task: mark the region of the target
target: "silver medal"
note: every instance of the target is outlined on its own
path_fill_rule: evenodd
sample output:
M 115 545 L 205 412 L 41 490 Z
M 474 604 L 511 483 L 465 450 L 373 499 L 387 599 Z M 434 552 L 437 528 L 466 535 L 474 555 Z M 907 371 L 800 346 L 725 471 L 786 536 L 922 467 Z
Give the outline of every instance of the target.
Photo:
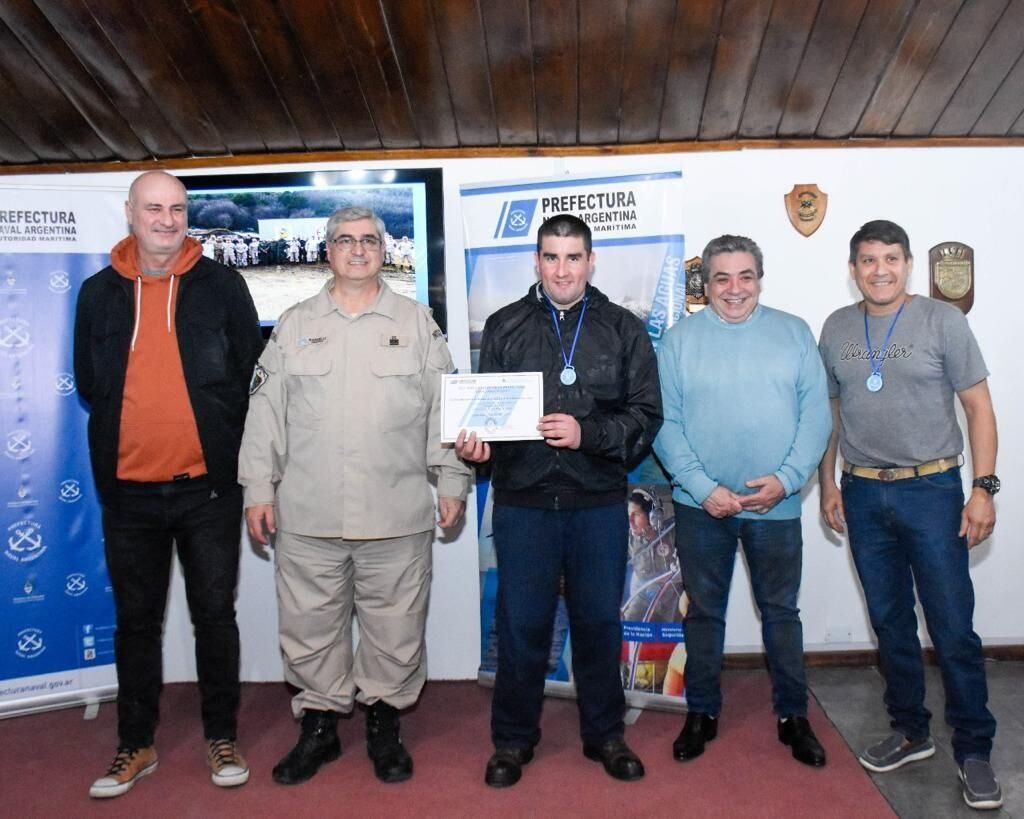
M 880 391 L 883 386 L 883 379 L 881 373 L 874 372 L 866 379 L 866 386 L 869 391 L 874 393 Z
M 577 376 L 574 367 L 570 366 L 565 366 L 560 374 L 560 380 L 563 385 L 570 386 L 576 382 Z

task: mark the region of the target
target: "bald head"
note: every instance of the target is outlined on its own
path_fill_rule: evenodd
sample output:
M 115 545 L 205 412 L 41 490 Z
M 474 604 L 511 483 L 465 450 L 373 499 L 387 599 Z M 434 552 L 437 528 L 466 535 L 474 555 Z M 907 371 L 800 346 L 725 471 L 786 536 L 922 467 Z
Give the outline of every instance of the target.
M 124 204 L 131 233 L 136 238 L 140 263 L 145 269 L 156 270 L 166 269 L 179 251 L 186 237 L 187 221 L 187 193 L 183 184 L 175 177 L 163 171 L 149 171 L 136 178 L 130 187 L 128 201 Z

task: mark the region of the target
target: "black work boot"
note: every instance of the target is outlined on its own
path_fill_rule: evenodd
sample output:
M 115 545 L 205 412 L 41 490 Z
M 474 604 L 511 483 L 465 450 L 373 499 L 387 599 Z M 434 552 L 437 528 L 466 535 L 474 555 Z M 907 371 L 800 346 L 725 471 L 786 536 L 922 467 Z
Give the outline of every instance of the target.
M 338 758 L 341 754 L 341 747 L 337 732 L 338 712 L 307 709 L 302 714 L 300 738 L 292 750 L 273 768 L 272 777 L 275 782 L 286 785 L 302 783 L 313 777 L 322 765 Z
M 383 782 L 388 783 L 400 782 L 410 778 L 413 770 L 413 761 L 401 742 L 399 713 L 395 708 L 382 701 L 377 701 L 367 708 L 367 749 L 369 758 L 373 761 L 375 775 Z

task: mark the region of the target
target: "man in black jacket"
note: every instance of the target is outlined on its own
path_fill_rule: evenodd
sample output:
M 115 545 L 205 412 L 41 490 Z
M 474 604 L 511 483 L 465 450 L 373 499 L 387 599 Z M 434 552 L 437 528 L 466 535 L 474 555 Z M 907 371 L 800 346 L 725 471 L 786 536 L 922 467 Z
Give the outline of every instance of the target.
M 489 444 L 461 433 L 455 449 L 466 461 L 492 464 L 493 530 L 499 573 L 497 613 L 498 667 L 492 705 L 491 732 L 496 751 L 487 764 L 486 784 L 501 788 L 516 784 L 540 737 L 539 723 L 553 622 L 561 577 L 568 607 L 584 754 L 619 780 L 642 778 L 643 764 L 623 741 L 624 696 L 619 675 L 621 632 L 619 612 L 627 562 L 626 474 L 645 457 L 662 422 L 660 390 L 653 348 L 642 322 L 589 284 L 596 260 L 587 223 L 564 213 L 547 219 L 539 229 L 535 260 L 540 279 L 522 299 L 495 312 L 485 324 L 480 359 L 480 372 L 541 371 L 544 379 L 544 414 L 537 427 L 545 440 Z
M 225 787 L 244 784 L 250 772 L 236 745 L 236 719 L 239 701 L 239 639 L 233 604 L 238 575 L 242 495 L 237 480 L 237 460 L 248 400 L 248 382 L 263 346 L 258 319 L 245 282 L 238 273 L 202 255 L 200 244 L 187 236 L 187 190 L 174 176 L 159 171 L 144 173 L 132 183 L 125 209 L 131 234 L 111 250 L 111 265 L 84 282 L 77 302 L 74 361 L 78 391 L 90 405 L 89 442 L 93 471 L 102 504 L 106 560 L 116 606 L 115 658 L 118 675 L 118 749 L 108 771 L 91 785 L 91 797 L 118 797 L 158 766 L 154 743 L 161 683 L 161 641 L 173 543 L 181 562 L 195 635 L 197 665 L 208 760 L 213 783 Z

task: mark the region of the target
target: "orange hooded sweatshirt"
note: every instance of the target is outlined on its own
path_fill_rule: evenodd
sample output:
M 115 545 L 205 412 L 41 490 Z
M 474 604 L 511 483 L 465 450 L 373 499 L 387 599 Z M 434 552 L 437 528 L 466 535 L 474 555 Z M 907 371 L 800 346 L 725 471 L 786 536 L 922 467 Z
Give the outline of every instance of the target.
M 111 264 L 120 275 L 134 282 L 135 319 L 126 373 L 120 422 L 117 479 L 140 482 L 162 482 L 185 477 L 197 478 L 207 471 L 194 413 L 186 386 L 176 334 L 175 316 L 178 279 L 189 272 L 202 254 L 201 244 L 188 237 L 168 270 L 161 275 L 147 275 L 140 270 L 135 237 L 129 235 L 111 250 Z

